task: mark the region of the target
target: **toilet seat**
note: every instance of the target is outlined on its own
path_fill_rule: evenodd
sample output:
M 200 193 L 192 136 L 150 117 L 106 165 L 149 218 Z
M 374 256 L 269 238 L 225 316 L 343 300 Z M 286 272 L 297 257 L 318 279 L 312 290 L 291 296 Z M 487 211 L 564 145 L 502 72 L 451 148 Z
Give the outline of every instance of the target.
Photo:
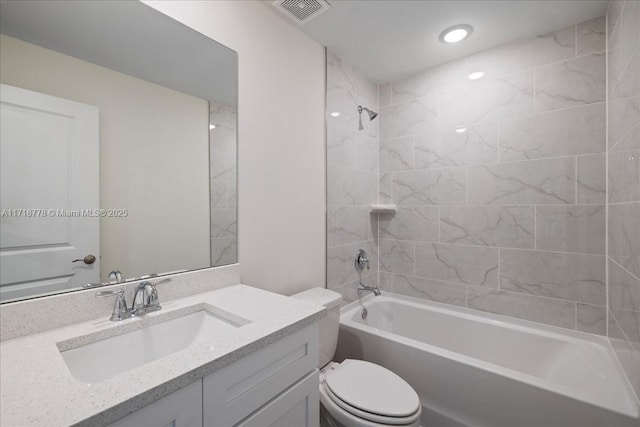
M 358 418 L 380 424 L 391 425 L 408 425 L 414 423 L 420 416 L 420 402 L 416 393 L 408 383 L 394 373 L 381 366 L 365 361 L 347 359 L 326 375 L 324 379 L 325 390 L 328 398 L 340 408 Z

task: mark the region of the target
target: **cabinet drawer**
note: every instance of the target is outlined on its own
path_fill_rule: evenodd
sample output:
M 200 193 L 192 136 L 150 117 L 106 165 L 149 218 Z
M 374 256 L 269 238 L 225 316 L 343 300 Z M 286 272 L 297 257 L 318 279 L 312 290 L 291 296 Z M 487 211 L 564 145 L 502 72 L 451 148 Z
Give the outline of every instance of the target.
M 202 427 L 202 380 L 197 381 L 142 408 L 109 425 L 108 427 Z
M 203 383 L 204 426 L 231 426 L 236 424 L 315 369 L 318 362 L 317 333 L 317 324 L 313 324 L 278 341 L 204 378 Z
M 285 426 L 308 427 L 319 427 L 319 372 L 317 369 L 288 390 L 284 392 L 248 418 L 237 425 L 236 427 L 280 427 Z

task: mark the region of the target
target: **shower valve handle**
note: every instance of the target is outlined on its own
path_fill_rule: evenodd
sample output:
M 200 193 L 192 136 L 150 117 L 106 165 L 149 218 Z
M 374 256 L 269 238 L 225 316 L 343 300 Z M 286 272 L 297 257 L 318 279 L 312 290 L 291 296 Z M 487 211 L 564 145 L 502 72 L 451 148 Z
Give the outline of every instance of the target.
M 364 270 L 366 264 L 366 269 L 370 269 L 370 264 L 366 253 L 363 249 L 359 249 L 356 253 L 355 260 L 354 262 L 356 270 L 360 271 L 360 272 Z

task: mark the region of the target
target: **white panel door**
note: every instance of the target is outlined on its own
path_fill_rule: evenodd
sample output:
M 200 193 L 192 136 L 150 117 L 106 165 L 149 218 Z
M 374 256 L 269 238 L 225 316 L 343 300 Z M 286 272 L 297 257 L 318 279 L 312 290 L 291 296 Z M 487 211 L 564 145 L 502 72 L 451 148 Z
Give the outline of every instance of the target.
M 96 107 L 2 84 L 0 90 L 0 300 L 5 301 L 16 298 L 59 292 L 99 280 L 100 265 L 99 250 L 99 113 Z M 95 263 L 71 262 L 87 255 L 95 255 Z

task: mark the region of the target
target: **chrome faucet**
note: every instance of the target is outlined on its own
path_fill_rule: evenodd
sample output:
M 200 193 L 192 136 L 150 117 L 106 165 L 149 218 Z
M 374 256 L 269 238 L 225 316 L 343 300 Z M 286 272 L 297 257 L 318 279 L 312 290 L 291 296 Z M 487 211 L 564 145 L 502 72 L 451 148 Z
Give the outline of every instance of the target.
M 116 291 L 103 291 L 96 293 L 96 297 L 115 296 L 116 300 L 114 305 L 113 312 L 110 318 L 111 321 L 120 321 L 131 317 L 131 313 L 128 309 L 124 295 L 124 290 L 121 288 Z
M 127 306 L 124 294 L 124 290 L 121 288 L 116 291 L 103 291 L 96 293 L 96 297 L 116 296 L 116 300 L 114 306 L 113 312 L 110 318 L 111 321 L 120 321 L 132 317 L 141 316 L 147 313 L 162 309 L 159 302 L 156 286 L 162 283 L 170 282 L 172 278 L 166 278 L 154 283 L 147 281 L 140 282 L 135 289 L 134 298 L 130 310 Z
M 114 277 L 117 283 L 121 283 L 124 281 L 122 273 L 118 270 L 114 270 L 109 273 L 108 277 L 110 280 L 113 276 Z
M 370 292 L 371 292 L 376 296 L 380 296 L 381 292 L 378 287 L 372 287 L 366 286 L 361 283 L 360 282 L 357 289 L 358 295 L 358 297 L 361 298 L 363 293 Z
M 370 264 L 366 252 L 362 249 L 358 249 L 355 258 L 354 262 L 356 270 L 361 274 L 365 267 L 370 270 Z M 358 297 L 361 298 L 363 293 L 370 292 L 374 293 L 375 297 L 376 296 L 382 295 L 378 287 L 371 287 L 365 286 L 360 281 L 357 289 Z
M 147 281 L 140 282 L 136 288 L 132 304 L 131 311 L 131 316 L 138 316 L 161 309 L 159 302 L 156 286 L 160 284 L 168 282 L 172 280 L 171 278 L 167 278 L 154 283 Z

